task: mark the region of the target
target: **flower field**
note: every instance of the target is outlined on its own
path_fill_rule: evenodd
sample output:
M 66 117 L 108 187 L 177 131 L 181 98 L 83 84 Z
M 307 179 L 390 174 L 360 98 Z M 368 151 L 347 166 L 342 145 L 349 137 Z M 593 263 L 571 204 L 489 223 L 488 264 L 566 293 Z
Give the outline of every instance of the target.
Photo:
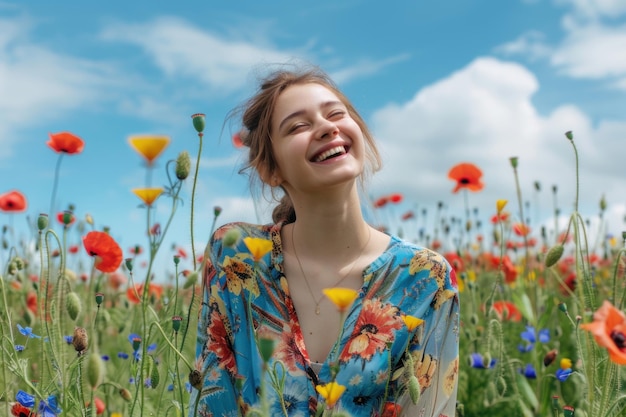
M 146 221 L 146 241 L 129 248 L 121 248 L 105 229 L 98 228 L 90 217 L 68 210 L 58 213 L 34 214 L 31 237 L 23 242 L 13 240 L 9 219 L 23 219 L 28 211 L 27 198 L 18 190 L 0 190 L 0 224 L 2 228 L 0 255 L 0 414 L 10 416 L 182 416 L 191 413 L 190 393 L 197 384 L 194 361 L 196 328 L 201 291 L 199 276 L 204 248 L 192 248 L 191 254 L 165 247 L 169 224 L 177 212 L 183 182 L 192 180 L 194 193 L 198 163 L 192 163 L 188 152 L 183 152 L 166 166 L 169 183 L 162 187 L 149 185 L 132 190 L 142 203 Z M 542 230 L 532 230 L 524 220 L 522 191 L 516 183 L 519 201 L 493 201 L 491 224 L 480 227 L 468 208 L 453 219 L 439 211 L 433 224 L 413 236 L 409 232 L 420 213 L 393 214 L 392 206 L 403 199 L 399 193 L 372 200 L 372 209 L 404 231 L 404 237 L 441 252 L 457 272 L 461 305 L 459 390 L 457 416 L 578 416 L 601 417 L 626 415 L 626 380 L 625 251 L 626 232 L 616 230 L 602 233 L 598 244 L 589 243 L 589 231 L 576 202 L 567 226 L 553 237 Z M 448 174 L 456 193 L 480 192 L 483 187 L 480 168 L 468 163 L 452 166 Z M 132 137 L 128 144 L 146 161 L 147 177 L 170 140 L 165 136 Z M 85 142 L 69 132 L 50 135 L 49 147 L 59 155 L 80 154 Z M 167 222 L 155 223 L 152 212 L 157 204 L 172 207 Z M 172 257 L 172 270 L 165 276 L 153 266 L 161 257 Z M 198 160 L 202 152 L 203 114 L 191 116 L 199 137 Z M 572 163 L 578 170 L 578 156 L 572 132 L 567 132 L 564 145 L 572 148 Z M 58 176 L 51 185 L 51 201 L 55 202 Z M 518 158 L 511 158 L 511 167 L 517 180 Z M 189 269 L 179 268 L 182 259 L 194 266 Z M 190 226 L 193 232 L 193 196 L 192 192 Z M 213 226 L 222 211 L 216 206 Z M 606 203 L 599 201 L 601 217 Z

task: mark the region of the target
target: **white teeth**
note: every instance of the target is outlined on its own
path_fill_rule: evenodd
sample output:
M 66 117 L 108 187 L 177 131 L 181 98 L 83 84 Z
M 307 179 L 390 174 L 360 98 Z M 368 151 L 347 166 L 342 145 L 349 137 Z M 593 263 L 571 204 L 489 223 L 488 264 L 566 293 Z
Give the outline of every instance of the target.
M 330 149 L 322 153 L 315 158 L 315 162 L 320 162 L 325 160 L 331 156 L 339 154 L 345 154 L 345 150 L 343 146 L 337 146 L 335 147 Z

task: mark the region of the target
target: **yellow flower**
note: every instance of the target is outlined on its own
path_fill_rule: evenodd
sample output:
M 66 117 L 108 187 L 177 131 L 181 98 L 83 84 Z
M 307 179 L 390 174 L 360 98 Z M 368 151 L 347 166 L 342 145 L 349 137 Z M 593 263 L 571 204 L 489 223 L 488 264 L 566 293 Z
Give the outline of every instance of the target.
M 323 289 L 323 293 L 337 306 L 340 312 L 347 310 L 352 304 L 358 296 L 358 292 L 354 289 L 334 287 L 336 288 L 329 288 Z
M 329 408 L 333 408 L 337 401 L 345 391 L 346 387 L 337 383 L 334 381 L 324 385 L 316 385 L 316 389 L 319 394 L 323 397 L 328 407 Z
M 561 369 L 565 370 L 573 368 L 572 367 L 572 363 L 571 359 L 567 358 L 563 358 L 562 360 L 561 358 L 560 365 Z
M 115 412 L 111 414 L 111 417 L 122 417 L 122 414 L 118 412 Z
M 137 135 L 135 136 L 131 136 L 128 140 L 131 147 L 147 160 L 148 165 L 151 165 L 156 158 L 160 155 L 170 142 L 170 137 L 159 135 Z
M 151 206 L 154 201 L 160 196 L 164 189 L 160 187 L 154 188 L 136 188 L 131 191 L 140 198 L 147 206 Z
M 496 203 L 497 213 L 500 214 L 508 202 L 508 200 L 504 199 L 500 199 L 496 201 Z
M 273 245 L 271 240 L 261 238 L 251 237 L 245 237 L 243 240 L 246 246 L 254 258 L 255 262 L 257 262 L 265 255 L 272 250 Z
M 409 331 L 413 330 L 419 326 L 425 321 L 421 319 L 410 315 L 403 315 L 402 318 Z

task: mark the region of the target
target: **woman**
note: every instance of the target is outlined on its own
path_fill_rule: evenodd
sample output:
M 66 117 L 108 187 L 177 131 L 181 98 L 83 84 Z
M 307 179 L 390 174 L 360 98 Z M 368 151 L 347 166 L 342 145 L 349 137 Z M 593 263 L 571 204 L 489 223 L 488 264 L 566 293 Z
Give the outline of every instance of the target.
M 248 167 L 267 185 L 285 194 L 273 214 L 274 225 L 257 225 L 238 223 L 225 225 L 216 231 L 208 245 L 204 275 L 204 300 L 199 320 L 195 388 L 191 403 L 191 415 L 218 416 L 244 415 L 254 407 L 270 415 L 307 416 L 323 411 L 340 411 L 354 417 L 387 415 L 454 416 L 458 368 L 458 299 L 455 274 L 442 256 L 377 230 L 366 223 L 361 210 L 359 187 L 365 173 L 377 170 L 381 161 L 371 134 L 354 107 L 322 71 L 311 69 L 299 72 L 279 71 L 268 77 L 243 109 L 244 144 L 250 148 Z M 340 287 L 355 290 L 357 298 L 348 310 L 342 312 L 325 297 L 322 289 Z M 243 239 L 249 237 L 271 240 L 271 251 L 258 259 L 252 257 Z M 266 368 L 257 348 L 260 339 L 273 341 L 273 351 Z M 340 398 L 324 398 L 330 392 L 336 394 L 343 390 Z M 409 327 L 406 317 L 418 319 Z

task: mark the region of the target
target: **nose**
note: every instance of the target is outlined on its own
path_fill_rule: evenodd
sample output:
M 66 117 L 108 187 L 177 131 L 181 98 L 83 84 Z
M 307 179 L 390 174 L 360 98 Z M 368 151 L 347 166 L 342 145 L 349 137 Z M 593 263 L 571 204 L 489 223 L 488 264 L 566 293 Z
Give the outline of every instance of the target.
M 320 123 L 318 130 L 318 138 L 323 140 L 335 138 L 339 134 L 339 130 L 336 124 L 332 121 L 325 119 L 323 119 Z

